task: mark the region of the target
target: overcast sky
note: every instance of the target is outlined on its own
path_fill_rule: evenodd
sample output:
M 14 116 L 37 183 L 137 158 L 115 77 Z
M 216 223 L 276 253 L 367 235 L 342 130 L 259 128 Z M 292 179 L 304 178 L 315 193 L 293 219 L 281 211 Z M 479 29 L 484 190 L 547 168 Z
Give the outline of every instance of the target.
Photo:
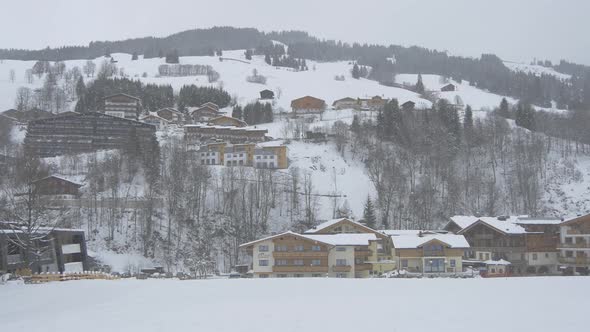
M 590 1 L 586 0 L 366 0 L 360 1 L 338 0 L 292 0 L 288 1 L 274 0 L 93 0 L 0 0 L 0 9 L 3 14 L 0 23 L 0 48 L 39 48 L 66 45 L 85 45 L 94 40 L 115 40 L 152 35 L 162 36 L 188 29 L 226 25 L 257 28 L 265 31 L 295 29 L 304 30 L 322 38 L 387 44 L 416 45 L 448 51 L 453 54 L 477 56 L 483 53 L 494 53 L 507 60 L 528 62 L 534 58 L 557 60 L 562 58 L 590 65 L 590 38 L 587 34 L 590 29 Z

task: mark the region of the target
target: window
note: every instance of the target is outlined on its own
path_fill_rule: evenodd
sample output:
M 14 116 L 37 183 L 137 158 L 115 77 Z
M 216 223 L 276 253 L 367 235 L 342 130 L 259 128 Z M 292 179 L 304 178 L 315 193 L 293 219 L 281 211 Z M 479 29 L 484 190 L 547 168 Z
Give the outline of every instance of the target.
M 288 265 L 288 264 L 287 260 L 280 259 L 282 260 L 277 260 L 276 263 L 277 266 L 284 266 Z
M 304 274 L 294 274 L 294 277 L 297 278 L 303 278 L 304 276 Z
M 321 247 L 317 245 L 315 245 L 311 247 L 311 250 L 314 251 L 321 251 Z
M 259 278 L 267 278 L 270 276 L 267 274 L 261 274 L 260 273 Z
M 267 245 L 259 245 L 259 252 L 268 252 L 269 250 L 269 246 Z
M 231 166 L 231 161 L 228 160 L 227 162 L 227 166 Z
M 298 266 L 302 266 L 304 265 L 304 261 L 301 259 L 297 259 L 293 261 L 293 265 Z
M 346 266 L 347 264 L 347 263 L 346 259 L 337 259 L 336 262 L 336 266 Z
M 537 260 L 538 258 L 538 257 L 537 253 L 533 253 L 532 256 L 532 260 Z
M 205 165 L 205 160 L 201 160 L 201 165 Z
M 571 237 L 565 237 L 565 243 L 568 244 L 573 244 L 573 238 Z
M 317 278 L 318 277 L 322 277 L 322 274 L 312 274 L 312 277 Z
M 211 165 L 215 165 L 216 163 L 215 159 L 211 159 Z
M 285 245 L 276 245 L 275 248 L 276 251 L 281 252 L 286 252 L 288 251 L 288 247 Z
M 573 257 L 573 251 L 566 251 L 565 254 L 566 257 L 569 258 Z
M 453 268 L 457 267 L 456 266 L 456 261 L 455 259 L 451 259 L 450 262 L 450 266 Z
M 347 278 L 347 274 L 345 273 L 337 273 L 336 276 L 338 278 Z
M 314 259 L 311 261 L 311 265 L 314 266 L 320 266 L 321 264 L 321 260 L 319 259 Z
M 239 157 L 243 157 L 243 154 L 239 154 Z
M 302 245 L 297 245 L 294 247 L 294 251 L 299 252 L 303 252 L 304 250 L 304 246 Z
M 260 156 L 256 156 L 256 159 L 261 159 L 261 157 Z
M 408 268 L 408 260 L 406 259 L 405 259 L 401 260 L 402 269 L 403 268 Z
M 549 253 L 545 253 L 545 258 L 549 258 Z
M 239 165 L 242 166 L 243 164 L 243 160 L 239 160 Z
M 274 163 L 272 162 L 269 163 L 269 168 L 274 168 Z
M 495 268 L 491 268 L 491 273 L 495 273 Z
M 269 261 L 267 260 L 259 260 L 259 266 L 269 266 Z
M 286 278 L 289 276 L 286 274 L 277 274 L 277 278 Z
M 436 273 L 445 272 L 445 260 L 443 259 L 426 259 L 424 262 L 424 272 L 430 273 Z
M 500 268 L 498 271 L 499 273 L 503 273 L 504 272 L 503 269 Z
M 336 251 L 340 251 L 341 252 L 346 251 L 346 247 L 336 247 Z

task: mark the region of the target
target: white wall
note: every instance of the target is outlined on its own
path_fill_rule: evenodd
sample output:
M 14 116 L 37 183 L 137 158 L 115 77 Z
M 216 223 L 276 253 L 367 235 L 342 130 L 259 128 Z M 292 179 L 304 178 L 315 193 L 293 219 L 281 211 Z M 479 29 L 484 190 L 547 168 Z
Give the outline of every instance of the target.
M 266 241 L 260 242 L 254 245 L 253 254 L 253 271 L 257 277 L 256 273 L 271 273 L 274 265 L 274 259 L 272 254 L 274 250 L 274 248 L 272 240 L 268 240 Z M 267 252 L 260 252 L 258 247 L 262 245 L 267 245 L 270 250 Z M 260 259 L 268 260 L 268 266 L 260 266 L 259 263 Z

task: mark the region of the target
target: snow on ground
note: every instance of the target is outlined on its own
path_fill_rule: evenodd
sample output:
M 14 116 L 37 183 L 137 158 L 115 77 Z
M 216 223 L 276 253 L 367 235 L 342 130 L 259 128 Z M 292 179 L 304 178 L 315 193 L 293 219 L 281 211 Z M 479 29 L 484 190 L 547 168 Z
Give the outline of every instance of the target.
M 524 63 L 520 63 L 508 61 L 503 61 L 504 65 L 511 70 L 515 72 L 531 73 L 537 76 L 546 75 L 550 75 L 562 80 L 567 80 L 571 78 L 571 75 L 561 73 L 552 68 L 538 65 L 533 65 Z
M 0 301 L 0 319 L 2 330 L 35 332 L 58 331 L 64 332 L 123 331 L 133 332 L 170 331 L 264 332 L 387 331 L 495 332 L 499 330 L 548 332 L 559 331 L 583 331 L 587 329 L 587 309 L 590 304 L 590 284 L 585 277 L 541 277 L 537 278 L 459 279 L 282 279 L 194 280 L 188 281 L 151 279 L 147 280 L 75 281 L 33 285 L 0 285 L 0 292 L 8 301 Z
M 25 79 L 25 71 L 32 68 L 35 62 L 34 61 L 0 60 L 0 113 L 8 109 L 14 108 L 14 102 L 18 88 L 21 87 L 27 87 L 32 89 L 41 88 L 43 81 L 39 80 L 37 76 L 34 76 L 34 80 L 33 84 L 28 84 Z M 14 83 L 10 81 L 10 71 L 14 69 L 15 75 L 15 79 Z
M 426 90 L 436 92 L 438 98 L 446 99 L 452 103 L 456 103 L 458 97 L 463 105 L 470 105 L 474 110 L 491 109 L 498 107 L 502 99 L 505 97 L 510 104 L 516 104 L 518 100 L 510 97 L 506 97 L 470 86 L 468 81 L 463 81 L 459 83 L 453 80 L 449 80 L 443 81 L 440 75 L 422 75 L 424 85 Z M 418 74 L 400 74 L 396 76 L 396 83 L 403 84 L 409 84 L 413 85 L 417 82 Z M 439 89 L 450 83 L 454 84 L 457 88 L 456 91 L 443 92 Z M 564 112 L 564 110 L 553 108 L 546 108 L 535 106 L 535 109 L 558 112 Z
M 361 161 L 351 159 L 347 151 L 344 159 L 333 144 L 313 144 L 293 141 L 288 147 L 291 168 L 297 167 L 304 172 L 310 172 L 315 193 L 323 195 L 345 195 L 346 197 L 336 198 L 336 206 L 341 207 L 346 201 L 348 206 L 352 211 L 354 216 L 358 218 L 362 217 L 363 209 L 368 195 L 375 199 L 374 187 L 371 182 Z M 318 209 L 318 219 L 329 219 L 333 218 L 334 197 L 318 197 L 318 203 L 322 208 Z

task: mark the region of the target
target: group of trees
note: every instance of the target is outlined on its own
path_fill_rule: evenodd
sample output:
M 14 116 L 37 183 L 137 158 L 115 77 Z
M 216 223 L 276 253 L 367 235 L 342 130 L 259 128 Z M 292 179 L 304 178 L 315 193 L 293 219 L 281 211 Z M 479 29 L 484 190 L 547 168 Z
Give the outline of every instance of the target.
M 365 66 L 359 66 L 359 65 L 355 63 L 351 71 L 352 76 L 354 79 L 365 78 L 369 76 L 369 69 Z
M 162 108 L 174 106 L 174 95 L 172 86 L 168 85 L 144 84 L 137 80 L 132 80 L 125 78 L 106 78 L 99 76 L 86 87 L 82 78 L 79 79 L 76 89 L 78 92 L 78 100 L 75 110 L 82 113 L 90 111 L 96 111 L 104 108 L 104 98 L 110 95 L 118 93 L 125 93 L 140 98 L 144 108 L 150 111 L 155 111 Z
M 244 121 L 250 125 L 254 125 L 264 123 L 268 123 L 273 122 L 273 111 L 271 103 L 264 103 L 256 102 L 248 104 L 243 108 L 239 105 L 234 106 L 232 113 L 232 117 L 244 120 Z
M 583 153 L 584 149 L 574 150 L 564 141 L 532 131 L 511 128 L 499 108 L 484 118 L 475 118 L 469 105 L 460 113 L 451 103 L 441 100 L 431 109 L 418 112 L 403 112 L 395 99 L 388 103 L 375 121 L 355 118 L 350 128 L 353 133 L 348 149 L 353 157 L 365 160 L 367 170 L 378 195 L 365 205 L 365 219 L 372 220 L 375 214 L 377 227 L 416 228 L 426 229 L 440 227 L 440 222 L 455 214 L 473 214 L 492 215 L 518 213 L 542 216 L 546 212 L 542 198 L 542 189 L 548 178 L 548 162 L 550 153 L 556 149 L 566 153 Z M 508 106 L 508 112 L 513 115 L 531 107 L 524 104 Z M 539 123 L 537 114 L 537 128 Z
M 228 92 L 221 88 L 211 87 L 199 87 L 195 85 L 184 85 L 179 91 L 177 102 L 178 107 L 180 110 L 184 110 L 188 107 L 199 106 L 207 102 L 212 102 L 223 108 L 228 106 L 231 101 L 231 97 Z

